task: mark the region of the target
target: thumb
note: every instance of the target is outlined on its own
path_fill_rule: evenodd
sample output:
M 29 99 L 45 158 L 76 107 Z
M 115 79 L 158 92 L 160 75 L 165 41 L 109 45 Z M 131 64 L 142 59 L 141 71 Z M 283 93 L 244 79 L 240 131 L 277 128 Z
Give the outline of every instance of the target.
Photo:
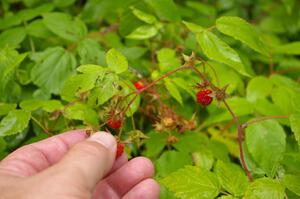
M 105 175 L 111 168 L 113 164 L 115 159 L 116 147 L 116 141 L 114 137 L 110 134 L 105 132 L 97 132 L 90 137 L 84 141 L 79 143 L 72 147 L 62 160 L 52 168 L 52 172 L 64 178 L 61 180 L 81 183 L 80 185 L 84 186 L 91 190 L 95 187 L 99 180 L 101 180 Z

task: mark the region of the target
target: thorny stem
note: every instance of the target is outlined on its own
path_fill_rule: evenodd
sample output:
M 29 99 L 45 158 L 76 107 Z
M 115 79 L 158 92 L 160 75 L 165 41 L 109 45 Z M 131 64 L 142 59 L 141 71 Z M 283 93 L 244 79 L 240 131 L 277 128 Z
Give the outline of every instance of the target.
M 248 127 L 248 126 L 253 124 L 256 123 L 266 120 L 273 119 L 285 119 L 289 117 L 285 115 L 279 115 L 277 116 L 268 116 L 257 118 L 254 119 L 249 121 L 249 122 L 244 123 L 242 126 L 243 129 Z
M 236 123 L 238 131 L 238 140 L 240 156 L 241 161 L 242 165 L 243 166 L 247 176 L 249 180 L 250 181 L 254 180 L 246 164 L 244 156 L 242 142 L 243 144 L 243 129 L 241 125 L 238 120 L 238 119 L 233 112 L 228 104 L 224 98 L 223 101 L 223 102 L 225 106 L 231 115 L 233 119 L 234 122 Z
M 275 118 L 287 118 L 287 116 L 269 116 L 255 119 L 246 123 L 242 125 L 240 123 L 237 117 L 232 110 L 224 98 L 224 99 L 221 100 L 224 104 L 227 110 L 228 110 L 232 117 L 233 122 L 237 125 L 238 133 L 238 140 L 240 157 L 241 163 L 244 169 L 249 181 L 250 181 L 254 180 L 246 164 L 242 144 L 243 144 L 244 130 L 248 125 L 264 120 Z M 209 87 L 216 91 L 219 91 L 220 89 L 208 80 L 203 73 L 202 73 L 195 67 L 193 63 L 189 63 L 191 64 L 186 64 L 167 73 L 162 76 L 144 87 L 144 88 L 128 94 L 126 97 L 128 97 L 133 94 L 135 94 L 135 95 L 129 102 L 125 109 L 120 113 L 123 118 L 125 114 L 133 103 L 139 94 L 140 94 L 156 84 L 157 83 L 162 80 L 179 71 L 190 69 L 194 71 L 202 80 L 207 82 L 209 83 Z M 270 60 L 270 71 L 271 75 L 274 71 L 273 70 L 273 65 L 272 56 L 270 52 L 269 56 Z
M 209 82 L 209 86 L 214 90 L 219 90 L 219 88 L 214 85 L 193 65 L 183 65 L 183 66 L 169 72 L 165 74 L 159 78 L 149 84 L 142 89 L 129 94 L 126 96 L 130 96 L 131 94 L 135 94 L 135 95 L 128 104 L 126 108 L 121 112 L 121 116 L 123 117 L 135 100 L 139 94 L 140 94 L 146 90 L 153 86 L 160 81 L 177 72 L 180 71 L 184 70 L 189 69 L 193 70 L 203 81 Z M 246 164 L 244 156 L 242 144 L 243 140 L 243 129 L 237 118 L 225 100 L 224 98 L 223 102 L 230 113 L 232 117 L 234 122 L 236 123 L 238 130 L 238 139 L 240 155 L 241 162 L 244 169 L 248 177 L 249 181 L 253 180 L 252 176 Z

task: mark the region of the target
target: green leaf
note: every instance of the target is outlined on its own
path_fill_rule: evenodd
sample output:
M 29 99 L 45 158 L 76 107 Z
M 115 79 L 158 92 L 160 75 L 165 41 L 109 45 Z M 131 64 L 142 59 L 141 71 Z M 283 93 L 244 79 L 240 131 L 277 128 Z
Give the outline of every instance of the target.
M 63 1 L 59 0 L 54 0 L 54 2 L 53 2 L 56 7 L 63 8 L 70 6 L 74 4 L 76 0 L 65 0 Z
M 30 112 L 25 111 L 21 110 L 12 110 L 1 120 L 0 125 L 0 136 L 4 136 L 13 135 L 19 133 L 25 129 L 28 125 L 31 116 Z
M 239 199 L 230 195 L 223 195 L 223 196 L 216 198 L 219 199 Z
M 205 20 L 208 20 L 208 18 L 212 18 L 214 19 L 216 15 L 217 10 L 217 6 L 212 5 L 207 2 L 202 2 L 204 3 L 197 1 L 187 1 L 186 3 L 187 7 L 197 11 L 197 15 L 202 17 L 202 15 L 203 15 L 207 16 Z
M 158 51 L 157 52 L 157 56 L 159 67 L 161 72 L 165 73 L 177 68 L 180 66 L 180 62 L 178 58 L 176 56 L 176 51 L 172 49 L 168 48 L 163 48 Z
M 197 34 L 197 40 L 206 56 L 211 59 L 225 64 L 231 67 L 243 75 L 248 76 L 250 75 L 246 72 L 246 71 L 244 66 L 238 54 L 227 44 L 212 33 L 208 31 L 203 31 L 198 33 Z
M 98 124 L 98 116 L 96 112 L 91 108 L 87 105 L 82 103 L 76 103 L 69 106 L 67 106 L 64 112 L 64 116 L 69 119 L 80 120 L 84 122 L 84 123 L 88 125 L 93 125 L 95 128 Z
M 270 77 L 271 81 L 272 79 L 273 84 L 277 85 L 279 87 L 281 86 L 286 87 L 293 90 L 297 92 L 300 92 L 300 88 L 299 83 L 298 83 L 292 79 L 286 76 L 275 74 L 271 76 Z
M 278 106 L 283 113 L 283 114 L 288 115 L 292 114 L 293 113 L 300 112 L 300 104 L 298 103 L 299 101 L 300 93 L 292 90 L 292 89 L 286 87 L 280 86 L 273 89 L 271 94 L 272 100 L 276 106 Z
M 273 120 L 268 120 L 266 121 L 262 121 L 259 123 L 253 124 L 246 128 L 246 141 L 247 147 L 250 153 L 255 161 L 264 171 L 269 177 L 274 177 L 278 168 L 280 162 L 283 157 L 283 153 L 285 152 L 286 142 L 286 136 L 283 128 L 279 125 L 277 121 Z
M 180 13 L 177 6 L 174 2 L 173 0 L 146 0 L 146 3 L 150 5 L 154 10 L 158 16 L 162 19 L 172 21 L 179 21 L 181 17 L 180 18 Z
M 157 172 L 159 176 L 164 177 L 169 174 L 181 168 L 186 165 L 190 165 L 192 164 L 192 160 L 191 156 L 187 153 L 182 152 L 170 151 L 166 151 L 156 160 L 155 165 Z
M 256 102 L 258 98 L 259 99 L 267 97 L 271 92 L 273 87 L 273 83 L 267 78 L 263 76 L 257 76 L 250 80 L 250 81 L 247 86 L 247 100 L 251 102 Z
M 19 27 L 17 28 L 10 29 L 3 31 L 0 35 L 0 48 L 6 47 L 7 46 L 13 48 L 14 48 L 18 47 L 21 42 L 25 39 L 26 35 L 25 29 L 23 27 Z
M 27 127 L 19 133 L 11 135 L 5 136 L 4 139 L 6 141 L 8 150 L 13 150 L 20 146 L 22 142 L 24 142 L 29 131 L 29 128 Z M 44 131 L 43 133 L 45 134 Z
M 118 49 L 124 56 L 128 58 L 129 62 L 130 61 L 136 60 L 142 57 L 148 50 L 147 48 L 136 46 L 132 47 L 127 47 Z
M 243 196 L 245 191 L 246 191 L 248 184 L 248 180 L 243 170 L 238 166 L 234 164 L 230 163 L 225 163 L 219 160 L 216 165 L 214 170 L 220 182 L 222 187 L 227 191 L 235 196 Z
M 6 150 L 7 146 L 7 144 L 3 137 L 0 137 L 0 154 Z M 1 159 L 1 154 L 0 156 L 0 161 Z
M 192 166 L 186 166 L 186 167 L 175 172 L 160 181 L 164 185 L 173 192 L 175 192 L 175 196 L 184 199 L 213 199 L 219 194 L 220 190 L 220 185 L 217 178 L 213 173 L 201 168 Z
M 244 197 L 244 199 L 284 199 L 285 194 L 284 189 L 284 187 L 276 180 L 275 180 L 268 178 L 261 178 L 257 180 L 256 179 L 253 183 L 252 182 L 248 188 Z
M 224 64 L 212 61 L 208 61 L 207 64 L 206 71 L 211 78 L 211 82 L 217 85 L 219 85 L 219 87 L 223 87 L 227 85 L 226 93 L 231 94 L 238 92 L 239 93 L 244 93 L 244 81 L 242 80 L 242 76 L 233 69 L 230 67 Z
M 284 178 L 284 184 L 289 190 L 293 192 L 299 196 L 300 196 L 300 176 L 292 175 L 285 175 Z
M 236 116 L 242 116 L 249 115 L 254 113 L 254 105 L 252 104 L 244 98 L 238 97 L 234 97 L 227 99 L 227 102 L 233 111 Z M 226 121 L 228 121 L 232 119 L 232 117 L 223 104 L 222 107 L 222 111 L 217 110 L 213 110 L 216 112 L 210 112 L 210 114 L 213 114 L 213 117 L 209 117 L 208 119 L 204 121 L 204 126 L 208 126 L 212 124 L 221 122 Z
M 105 75 L 103 73 L 107 72 L 107 69 L 99 65 L 90 64 L 87 64 L 79 66 L 76 70 L 79 72 L 86 74 L 96 74 L 100 76 L 101 74 L 101 76 Z
M 43 22 L 43 20 L 42 19 L 38 19 L 36 20 L 35 20 L 26 26 L 25 27 L 26 33 L 29 35 L 39 38 L 45 38 L 45 39 L 51 36 L 53 36 L 53 33 L 49 30 L 47 28 Z
M 0 97 L 0 101 L 16 101 L 21 93 L 21 89 L 19 85 L 15 82 L 15 74 L 17 69 L 20 64 L 25 58 L 27 55 L 26 53 L 22 54 L 20 54 L 16 51 L 9 48 L 2 48 L 4 49 L 0 49 Z
M 155 131 L 152 131 L 146 135 L 150 138 L 148 139 L 146 139 L 145 142 L 146 150 L 143 151 L 145 156 L 150 157 L 154 157 L 160 154 L 160 153 L 163 149 L 167 143 L 166 141 L 167 139 L 167 134 L 163 133 L 160 133 Z
M 2 19 L 0 19 L 0 30 L 6 29 L 13 26 L 18 25 L 26 21 L 28 21 L 44 13 L 52 11 L 54 7 L 51 3 L 47 3 L 32 9 L 23 9 L 16 14 L 14 15 L 10 15 Z
M 273 49 L 273 52 L 279 54 L 297 55 L 300 55 L 300 42 L 298 41 L 296 42 L 292 42 L 290 43 L 277 46 Z
M 51 12 L 53 13 L 47 13 L 43 15 L 43 21 L 47 28 L 57 35 L 64 39 L 65 39 L 71 42 L 76 42 L 83 38 L 87 33 L 87 28 L 85 24 L 78 18 L 75 18 L 73 21 L 70 15 L 63 13 L 55 12 Z
M 109 68 L 110 68 L 118 74 L 124 72 L 128 70 L 128 62 L 125 56 L 120 53 L 120 52 L 113 48 L 106 53 L 106 61 Z
M 145 25 L 141 26 L 137 28 L 132 32 L 128 35 L 125 37 L 129 39 L 142 40 L 148 39 L 154 36 L 158 33 L 158 29 L 155 26 L 151 25 Z
M 30 111 L 34 111 L 40 108 L 41 108 L 48 112 L 52 112 L 56 110 L 60 110 L 64 107 L 59 100 L 41 100 L 33 99 L 31 100 L 27 100 L 23 101 L 20 103 L 20 107 L 24 110 Z
M 294 134 L 296 140 L 297 140 L 299 148 L 300 148 L 300 114 L 298 113 L 296 114 L 291 115 L 289 119 L 290 121 L 291 128 Z
M 204 151 L 206 150 L 199 152 L 199 151 L 192 153 L 193 161 L 195 165 L 196 166 L 200 167 L 209 171 L 213 167 L 214 161 L 213 153 L 210 151 Z
M 295 0 L 282 0 L 283 3 L 286 9 L 288 14 L 291 15 L 292 14 L 292 10 L 294 6 Z
M 202 151 L 206 148 L 209 143 L 209 141 L 207 137 L 202 133 L 198 132 L 186 132 L 178 137 L 180 141 L 172 145 L 179 151 L 188 153 L 193 152 Z M 186 146 L 188 145 L 189 147 Z
M 52 93 L 56 94 L 60 93 L 64 83 L 67 79 L 74 71 L 76 64 L 76 60 L 73 54 L 67 51 L 61 47 L 53 47 L 49 48 L 42 52 L 36 53 L 31 56 L 31 59 L 35 61 L 36 63 L 32 69 L 31 74 L 32 81 L 38 86 Z
M 106 72 L 101 66 L 95 65 L 83 65 L 76 69 L 79 70 L 77 71 L 84 73 L 82 74 L 78 74 L 69 78 L 64 85 L 64 86 L 61 93 L 62 100 L 63 99 L 67 101 L 73 101 L 83 93 L 89 91 L 95 87 L 97 79 L 100 78 L 100 79 L 104 77 Z
M 0 69 L 3 80 L 4 79 L 8 76 L 15 72 L 15 71 L 19 65 L 25 58 L 27 55 L 26 53 L 22 54 L 20 54 L 16 51 L 8 48 L 4 48 L 1 52 L 0 50 Z
M 87 38 L 79 42 L 77 49 L 78 54 L 80 58 L 80 64 L 97 64 L 101 65 L 103 62 L 105 58 L 105 52 L 101 50 L 101 46 L 100 45 L 97 41 L 92 39 Z
M 191 95 L 191 97 L 195 99 L 195 95 L 193 91 L 191 89 L 192 84 L 190 85 L 188 85 L 186 81 L 182 78 L 176 77 L 177 78 L 172 78 L 172 80 L 176 85 L 178 87 L 185 91 Z
M 254 27 L 246 21 L 241 18 L 237 17 L 233 17 L 225 16 L 216 20 L 216 26 L 219 31 L 236 39 L 244 43 L 256 51 L 266 56 L 268 56 L 268 50 L 262 39 L 260 35 Z
M 205 30 L 203 27 L 197 24 L 185 21 L 183 21 L 184 25 L 191 31 L 195 33 L 198 33 L 203 31 L 204 30 Z
M 268 116 L 277 115 L 283 115 L 283 113 L 278 106 L 275 105 L 268 100 L 266 99 L 258 99 L 255 103 L 255 112 L 256 112 L 260 114 Z
M 175 100 L 176 98 L 177 102 L 179 102 L 182 106 L 183 101 L 182 103 L 182 98 L 180 93 L 177 87 L 172 80 L 167 78 L 168 79 L 164 79 L 165 85 L 168 91 Z
M 133 13 L 136 17 L 142 21 L 143 21 L 149 24 L 153 24 L 157 22 L 157 21 L 156 17 L 150 14 L 144 12 L 140 10 L 133 7 L 131 7 Z
M 134 97 L 135 99 L 129 107 L 129 108 L 126 113 L 126 116 L 129 117 L 133 116 L 134 113 L 138 110 L 140 106 L 141 96 L 139 95 L 135 97 L 135 95 L 130 95 L 132 96 L 128 96 L 125 100 L 124 98 L 124 104 L 128 105 Z M 122 88 L 121 92 L 122 96 L 126 96 L 133 92 L 132 88 L 134 88 L 134 86 L 132 82 L 128 81 L 120 81 L 119 84 L 120 88 L 121 86 Z
M 17 104 L 3 103 L 0 102 L 0 116 L 6 115 L 7 114 L 11 111 L 15 109 L 17 106 Z
M 109 100 L 111 98 L 119 91 L 118 89 L 118 85 L 119 79 L 117 75 L 113 73 L 106 73 L 106 74 L 102 76 L 103 77 L 97 79 L 97 84 L 96 84 L 94 89 L 92 90 L 90 95 L 88 99 L 88 104 L 93 107 L 96 106 L 96 107 L 103 104 Z
M 210 140 L 209 145 L 209 150 L 212 151 L 213 154 L 216 159 L 219 159 L 225 162 L 229 162 L 230 160 L 229 156 L 229 152 L 228 147 L 224 144 L 216 140 Z

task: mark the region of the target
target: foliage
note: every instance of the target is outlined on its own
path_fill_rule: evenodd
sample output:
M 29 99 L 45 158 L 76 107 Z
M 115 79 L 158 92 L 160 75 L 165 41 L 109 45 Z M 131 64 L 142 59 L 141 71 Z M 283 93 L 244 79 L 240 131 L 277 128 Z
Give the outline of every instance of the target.
M 55 0 L 51 1 L 35 0 L 2 0 L 0 8 L 0 159 L 19 147 L 74 128 L 84 128 L 95 131 L 110 130 L 122 142 L 129 157 L 143 155 L 153 160 L 156 168 L 156 179 L 162 184 L 161 198 L 176 198 L 265 199 L 300 198 L 300 102 L 300 58 L 300 2 L 295 0 L 283 1 L 261 0 L 211 0 L 207 1 L 185 0 L 113 0 Z M 212 104 L 203 106 L 197 103 L 196 94 L 201 89 L 212 89 Z M 106 121 L 118 121 L 122 129 L 111 129 Z M 142 86 L 135 88 L 134 83 L 139 81 Z

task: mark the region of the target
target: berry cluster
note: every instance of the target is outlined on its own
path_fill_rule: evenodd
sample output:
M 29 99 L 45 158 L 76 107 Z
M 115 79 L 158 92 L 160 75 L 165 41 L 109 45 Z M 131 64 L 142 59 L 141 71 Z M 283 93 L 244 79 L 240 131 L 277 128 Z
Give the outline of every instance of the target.
M 198 91 L 196 95 L 197 101 L 200 104 L 204 106 L 208 106 L 213 100 L 213 98 L 211 94 L 212 94 L 212 90 L 208 89 L 204 89 L 199 91 Z
M 110 118 L 107 120 L 107 124 L 110 128 L 114 129 L 118 129 L 122 127 L 122 121 L 114 118 Z

